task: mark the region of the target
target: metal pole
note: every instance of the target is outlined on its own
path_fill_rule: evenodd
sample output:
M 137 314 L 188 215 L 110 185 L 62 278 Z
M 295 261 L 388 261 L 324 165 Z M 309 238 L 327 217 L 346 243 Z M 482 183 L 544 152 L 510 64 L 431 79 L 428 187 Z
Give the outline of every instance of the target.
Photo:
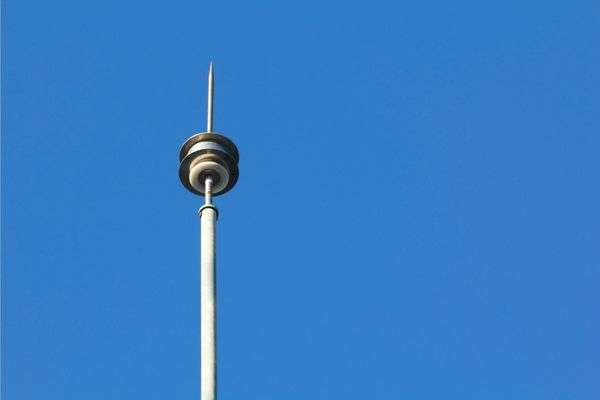
M 215 248 L 217 209 L 212 203 L 212 185 L 213 181 L 211 176 L 207 176 L 205 180 L 205 204 L 199 211 L 201 226 L 201 263 L 200 267 L 201 285 L 201 370 L 201 400 L 216 400 L 216 291 L 215 268 L 216 261 Z

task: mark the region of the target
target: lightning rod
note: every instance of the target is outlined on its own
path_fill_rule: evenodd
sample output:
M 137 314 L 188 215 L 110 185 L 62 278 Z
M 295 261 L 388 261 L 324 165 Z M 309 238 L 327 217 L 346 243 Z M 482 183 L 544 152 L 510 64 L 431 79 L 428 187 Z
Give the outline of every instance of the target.
M 206 131 L 191 136 L 182 146 L 179 157 L 180 161 L 179 176 L 184 187 L 196 195 L 204 196 L 204 204 L 198 211 L 200 219 L 200 324 L 200 384 L 201 400 L 215 400 L 217 385 L 216 367 L 217 363 L 216 345 L 217 341 L 216 328 L 216 226 L 218 211 L 213 202 L 213 197 L 226 193 L 236 184 L 238 177 L 239 153 L 234 143 L 223 135 L 213 131 L 214 68 L 211 61 L 208 76 L 207 125 Z

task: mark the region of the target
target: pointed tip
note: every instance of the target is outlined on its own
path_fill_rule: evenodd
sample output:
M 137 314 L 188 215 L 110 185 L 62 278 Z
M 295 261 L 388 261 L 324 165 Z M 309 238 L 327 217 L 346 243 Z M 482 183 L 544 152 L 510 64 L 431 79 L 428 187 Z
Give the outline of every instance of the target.
M 213 110 L 214 85 L 213 61 L 211 61 L 209 65 L 208 78 L 208 89 L 207 112 L 207 132 L 212 132 Z

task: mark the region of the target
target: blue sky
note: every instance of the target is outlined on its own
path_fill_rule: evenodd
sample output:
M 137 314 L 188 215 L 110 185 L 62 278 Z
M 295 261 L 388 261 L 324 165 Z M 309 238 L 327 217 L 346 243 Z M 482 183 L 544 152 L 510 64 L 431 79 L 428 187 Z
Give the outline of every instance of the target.
M 240 148 L 240 179 L 234 191 L 216 199 L 220 211 L 218 259 L 219 389 L 220 399 L 596 399 L 600 397 L 600 313 L 599 123 L 600 85 L 600 8 L 596 2 L 521 1 L 401 2 L 278 2 L 41 1 L 21 0 L 2 3 L 2 396 L 6 399 L 194 399 L 199 395 L 198 198 L 185 191 L 178 179 L 178 149 L 186 138 L 204 128 L 206 70 L 211 59 L 216 67 L 215 129 L 230 136 Z

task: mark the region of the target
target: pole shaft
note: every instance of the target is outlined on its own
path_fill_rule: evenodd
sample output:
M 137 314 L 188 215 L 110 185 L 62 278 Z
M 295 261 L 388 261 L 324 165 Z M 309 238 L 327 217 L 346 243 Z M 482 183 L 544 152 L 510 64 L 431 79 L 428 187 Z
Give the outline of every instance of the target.
M 201 306 L 201 400 L 216 400 L 216 281 L 215 266 L 216 262 L 215 247 L 216 225 L 217 210 L 212 206 L 206 207 L 206 206 L 201 209 L 200 215 L 201 231 L 201 264 L 200 268 L 201 284 L 200 298 Z

